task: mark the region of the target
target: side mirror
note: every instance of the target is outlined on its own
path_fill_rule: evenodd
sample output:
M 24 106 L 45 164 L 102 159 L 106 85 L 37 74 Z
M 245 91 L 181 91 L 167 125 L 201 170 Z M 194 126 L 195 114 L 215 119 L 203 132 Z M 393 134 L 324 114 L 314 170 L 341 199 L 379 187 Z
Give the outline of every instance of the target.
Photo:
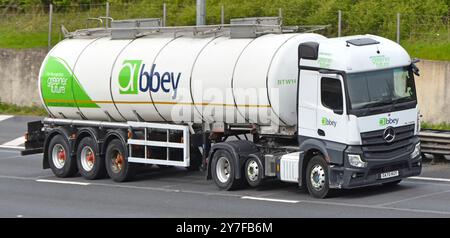
M 412 71 L 416 76 L 420 76 L 420 71 L 418 67 L 414 64 L 412 64 L 411 68 L 412 66 Z
M 299 60 L 301 59 L 312 60 L 316 60 L 318 59 L 319 49 L 319 43 L 315 42 L 306 42 L 300 44 L 298 50 L 298 54 Z
M 334 113 L 339 115 L 343 115 L 343 111 L 344 113 L 343 109 L 334 109 L 333 111 Z

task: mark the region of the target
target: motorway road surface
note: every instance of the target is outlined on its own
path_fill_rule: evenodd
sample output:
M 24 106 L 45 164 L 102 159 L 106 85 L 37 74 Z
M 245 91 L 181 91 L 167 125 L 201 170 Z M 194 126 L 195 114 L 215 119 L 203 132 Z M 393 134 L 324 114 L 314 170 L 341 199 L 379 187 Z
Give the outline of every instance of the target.
M 248 188 L 231 192 L 219 191 L 212 181 L 206 181 L 201 172 L 189 172 L 178 168 L 162 169 L 155 167 L 143 172 L 132 182 L 117 184 L 108 179 L 93 181 L 87 181 L 80 177 L 65 179 L 56 178 L 49 170 L 41 170 L 41 155 L 20 156 L 19 150 L 23 142 L 22 136 L 26 128 L 26 122 L 40 118 L 26 117 L 12 117 L 0 116 L 0 217 L 117 217 L 234 217 L 238 218 L 253 217 L 415 217 L 450 217 L 450 165 L 446 163 L 435 165 L 425 164 L 421 177 L 404 180 L 399 186 L 391 188 L 378 186 L 340 192 L 336 197 L 320 200 L 311 198 L 305 190 L 299 190 L 295 184 L 286 184 L 276 181 L 268 181 L 265 185 L 258 188 Z

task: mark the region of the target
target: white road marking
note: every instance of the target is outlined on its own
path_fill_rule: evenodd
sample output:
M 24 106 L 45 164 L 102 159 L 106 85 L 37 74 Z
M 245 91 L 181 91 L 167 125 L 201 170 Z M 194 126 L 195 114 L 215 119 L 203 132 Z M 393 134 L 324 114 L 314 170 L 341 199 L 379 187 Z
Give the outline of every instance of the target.
M 435 214 L 446 215 L 450 215 L 450 212 L 446 211 L 427 210 L 421 209 L 408 208 L 390 207 L 386 207 L 378 205 L 374 205 L 354 204 L 338 202 L 330 202 L 315 200 L 298 200 L 297 203 L 322 205 L 337 206 L 351 207 L 356 208 L 368 208 L 373 209 L 395 211 L 399 211 L 417 213 Z M 159 187 L 144 187 L 128 185 L 112 184 L 96 183 L 92 183 L 91 186 L 113 187 L 120 188 L 137 189 L 153 191 L 175 192 L 179 192 L 183 193 L 204 195 L 209 196 L 233 197 L 237 197 L 241 198 L 246 196 L 243 195 L 236 194 L 230 193 L 222 193 L 206 192 L 187 190 L 179 190 L 167 189 Z M 22 180 L 26 180 L 37 181 L 36 178 L 31 178 L 10 176 L 6 176 L 0 175 L 0 178 Z M 437 183 L 433 185 L 442 186 L 447 186 L 449 185 Z M 39 179 L 45 181 L 62 182 L 57 180 L 53 181 L 51 180 Z M 445 193 L 449 191 L 445 191 L 441 193 Z
M 20 137 L 10 141 L 3 144 L 3 146 L 17 146 L 21 145 L 25 143 L 25 137 L 23 136 Z
M 78 182 L 67 181 L 53 180 L 41 179 L 37 179 L 39 180 L 35 180 L 38 182 L 49 183 L 64 184 L 77 185 L 85 186 L 90 185 L 90 183 Z
M 432 193 L 426 194 L 413 197 L 411 197 L 404 199 L 399 200 L 391 202 L 389 202 L 377 205 L 377 206 L 384 207 L 395 204 L 407 201 L 414 200 L 422 198 L 430 197 L 432 196 L 439 195 L 443 194 L 448 193 L 450 192 L 450 190 L 445 190 L 447 191 L 443 191 Z
M 14 116 L 6 115 L 0 115 L 0 121 L 6 120 L 13 117 Z
M 247 196 L 245 196 L 240 198 L 250 200 L 267 201 L 273 202 L 290 203 L 298 203 L 301 201 L 293 200 L 276 199 L 269 198 L 255 197 Z
M 25 143 L 25 137 L 23 136 L 21 137 L 20 137 L 5 143 L 1 145 L 0 144 L 0 148 L 11 149 L 23 150 L 26 148 L 23 146 L 19 146 L 22 145 Z
M 409 179 L 419 180 L 430 181 L 446 182 L 450 182 L 450 179 L 439 178 L 423 177 L 410 177 Z
M 25 147 L 23 146 L 14 146 L 0 145 L 0 148 L 3 149 L 8 149 L 21 150 L 25 150 Z

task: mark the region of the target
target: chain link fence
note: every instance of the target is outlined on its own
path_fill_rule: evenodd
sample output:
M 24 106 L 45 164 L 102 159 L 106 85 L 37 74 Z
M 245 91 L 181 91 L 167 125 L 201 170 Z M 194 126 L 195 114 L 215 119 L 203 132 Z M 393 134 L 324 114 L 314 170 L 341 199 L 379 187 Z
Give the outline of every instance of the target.
M 26 48 L 33 47 L 52 46 L 64 38 L 60 28 L 63 24 L 69 31 L 84 28 L 103 26 L 109 21 L 103 18 L 103 22 L 93 19 L 102 16 L 109 16 L 117 20 L 137 18 L 161 18 L 163 23 L 167 26 L 196 25 L 196 10 L 195 1 L 191 4 L 180 4 L 175 1 L 170 1 L 166 3 L 142 1 L 122 4 L 109 3 L 103 4 L 55 5 L 51 7 L 42 5 L 16 11 L 8 6 L 0 6 L 0 34 L 3 38 L 0 42 L 0 47 L 11 45 Z M 269 5 L 244 11 L 236 4 L 231 6 L 216 4 L 207 6 L 207 13 L 206 20 L 207 24 L 226 24 L 233 18 L 264 16 L 283 16 L 283 25 L 327 25 L 327 27 L 317 32 L 328 37 L 344 36 L 358 34 L 376 34 L 393 40 L 410 41 L 450 42 L 450 16 L 437 16 L 406 14 L 385 14 L 378 12 L 370 12 L 360 16 L 348 11 L 339 11 L 332 15 L 315 20 L 300 17 L 305 14 L 302 8 L 289 8 L 285 6 L 281 8 L 275 5 Z

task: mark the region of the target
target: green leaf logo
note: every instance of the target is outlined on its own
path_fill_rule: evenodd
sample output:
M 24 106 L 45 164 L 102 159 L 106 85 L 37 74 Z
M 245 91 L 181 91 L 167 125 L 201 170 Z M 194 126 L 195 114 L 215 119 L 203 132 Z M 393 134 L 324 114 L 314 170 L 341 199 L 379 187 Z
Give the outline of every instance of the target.
M 327 118 L 323 117 L 322 120 L 322 125 L 325 126 L 327 125 Z
M 138 94 L 138 83 L 139 71 L 143 62 L 140 60 L 125 60 L 123 63 L 121 71 L 119 73 L 118 81 L 120 94 L 130 95 L 137 94 Z
M 387 118 L 381 118 L 379 121 L 379 125 L 381 126 L 385 126 L 387 123 Z

